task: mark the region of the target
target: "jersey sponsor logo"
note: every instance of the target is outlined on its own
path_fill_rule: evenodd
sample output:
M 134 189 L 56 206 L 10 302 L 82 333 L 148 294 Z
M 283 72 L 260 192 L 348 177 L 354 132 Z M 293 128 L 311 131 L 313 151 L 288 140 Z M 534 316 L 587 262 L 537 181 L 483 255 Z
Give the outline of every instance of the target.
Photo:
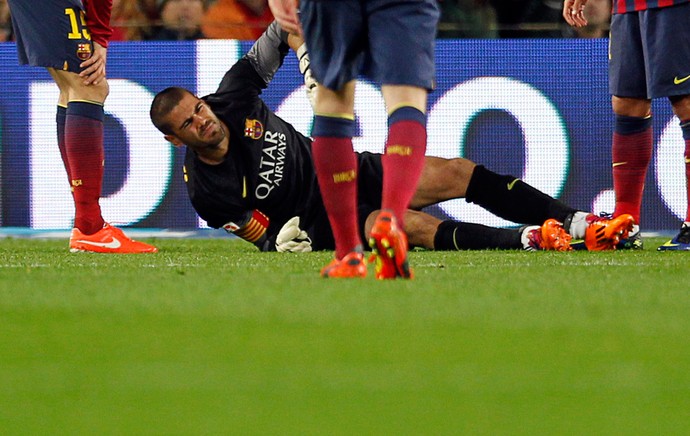
M 264 128 L 260 121 L 253 119 L 245 118 L 245 123 L 244 136 L 257 140 L 261 138 L 264 132 Z
M 91 56 L 91 44 L 89 43 L 78 43 L 77 46 L 76 54 L 79 59 L 82 60 L 86 60 L 90 58 Z
M 356 171 L 354 170 L 348 170 L 350 171 L 346 171 L 333 174 L 333 179 L 334 183 L 345 183 L 354 181 L 356 178 Z
M 688 75 L 680 79 L 678 76 L 674 77 L 674 84 L 677 85 L 681 84 L 685 82 L 690 79 L 690 75 Z
M 520 179 L 518 177 L 511 182 L 507 184 L 507 188 L 508 190 L 512 190 L 515 185 Z
M 267 198 L 275 187 L 279 186 L 282 181 L 285 161 L 286 149 L 286 134 L 279 132 L 265 131 L 264 146 L 259 164 L 259 182 L 255 189 L 254 194 L 257 199 L 263 199 Z
M 614 167 L 614 168 L 619 166 L 627 164 L 627 161 L 623 162 L 616 162 L 612 163 L 612 167 Z
M 412 147 L 408 146 L 400 145 L 391 145 L 386 148 L 386 154 L 391 155 L 410 156 L 412 153 Z
M 232 222 L 229 222 L 225 224 L 221 227 L 227 232 L 230 233 L 235 233 L 238 229 L 239 231 L 240 226 Z

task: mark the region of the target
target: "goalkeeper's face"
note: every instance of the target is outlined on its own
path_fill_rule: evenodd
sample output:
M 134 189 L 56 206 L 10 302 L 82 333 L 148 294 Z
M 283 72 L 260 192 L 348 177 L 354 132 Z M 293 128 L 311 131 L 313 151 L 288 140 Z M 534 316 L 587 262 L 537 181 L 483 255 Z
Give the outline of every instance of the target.
M 173 131 L 173 136 L 182 143 L 195 150 L 210 149 L 217 149 L 226 137 L 224 126 L 206 102 L 191 94 L 186 94 L 179 102 L 169 113 L 167 120 Z

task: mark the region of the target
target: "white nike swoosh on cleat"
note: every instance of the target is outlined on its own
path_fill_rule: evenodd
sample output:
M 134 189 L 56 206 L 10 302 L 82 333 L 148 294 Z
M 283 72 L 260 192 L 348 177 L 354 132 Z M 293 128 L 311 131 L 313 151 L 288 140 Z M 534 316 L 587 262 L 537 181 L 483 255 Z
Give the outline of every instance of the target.
M 109 242 L 97 242 L 84 240 L 80 240 L 76 241 L 76 242 L 94 246 L 102 247 L 112 249 L 116 249 L 120 247 L 121 243 L 118 239 L 114 238 Z

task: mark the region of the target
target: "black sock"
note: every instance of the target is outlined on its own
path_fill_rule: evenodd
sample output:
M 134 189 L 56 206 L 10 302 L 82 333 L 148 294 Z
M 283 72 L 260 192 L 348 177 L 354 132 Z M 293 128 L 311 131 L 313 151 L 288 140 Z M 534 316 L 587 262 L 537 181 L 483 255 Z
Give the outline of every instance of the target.
M 439 251 L 460 250 L 505 249 L 522 249 L 521 234 L 519 230 L 515 229 L 511 229 L 488 227 L 480 224 L 457 222 L 448 220 L 442 222 L 439 226 L 434 238 L 434 249 Z
M 494 173 L 483 166 L 477 165 L 469 182 L 466 197 L 467 201 L 478 205 L 498 216 L 516 223 L 540 225 L 549 218 L 554 218 L 562 222 L 571 214 L 578 210 L 574 209 L 527 184 L 515 177 Z

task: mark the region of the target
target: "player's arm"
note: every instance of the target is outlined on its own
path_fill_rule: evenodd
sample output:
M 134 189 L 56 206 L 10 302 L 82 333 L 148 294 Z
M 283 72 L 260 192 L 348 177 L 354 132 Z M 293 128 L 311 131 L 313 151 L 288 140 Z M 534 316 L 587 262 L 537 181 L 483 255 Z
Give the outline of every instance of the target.
M 300 228 L 300 218 L 296 216 L 286 222 L 277 234 L 269 234 L 268 230 L 270 222 L 269 218 L 259 210 L 254 210 L 245 214 L 245 218 L 239 223 L 228 222 L 222 226 L 223 229 L 255 245 L 262 251 L 297 252 L 308 252 L 312 251 L 311 244 L 312 242 L 307 233 Z
M 86 19 L 86 24 L 90 34 L 93 44 L 94 50 L 91 57 L 80 64 L 82 70 L 80 73 L 85 85 L 97 84 L 106 77 L 106 64 L 108 41 L 112 34 L 112 29 L 109 25 L 112 7 L 112 0 L 84 0 L 84 4 Z
M 223 94 L 232 93 L 237 104 L 237 95 L 242 95 L 245 103 L 251 104 L 268 85 L 281 65 L 290 48 L 287 42 L 288 34 L 282 30 L 277 23 L 273 22 L 257 40 L 249 51 L 232 66 L 223 78 L 215 94 L 208 97 L 215 99 L 223 100 Z
M 112 8 L 112 0 L 83 0 L 86 17 L 86 24 L 91 36 L 92 41 L 107 49 L 108 42 L 113 32 L 110 26 L 110 20 Z
M 308 97 L 313 107 L 313 101 L 315 97 L 317 83 L 311 72 L 310 65 L 310 61 L 304 40 L 301 36 L 293 33 L 287 33 L 275 20 L 257 41 L 244 58 L 250 61 L 252 65 L 264 82 L 265 87 L 269 84 L 275 74 L 282 64 L 289 47 L 295 52 L 299 61 L 299 68 L 304 78 Z
M 273 21 L 243 58 L 248 60 L 261 78 L 266 86 L 268 85 L 282 64 L 284 59 L 288 52 L 290 47 L 288 40 L 289 34 L 280 27 L 276 21 Z
M 277 21 L 286 29 L 295 34 L 301 34 L 302 30 L 298 15 L 298 0 L 269 0 L 268 2 L 272 13 L 276 18 Z
M 267 231 L 270 223 L 269 217 L 258 210 L 253 210 L 248 212 L 237 222 L 228 222 L 221 226 L 225 231 L 241 238 L 257 246 L 261 251 L 275 251 L 275 246 L 272 250 L 267 245 L 275 245 L 266 243 L 269 239 Z
M 576 27 L 582 27 L 587 25 L 587 20 L 584 14 L 584 10 L 588 0 L 564 0 L 563 12 L 562 14 L 566 22 L 570 25 Z
M 310 59 L 306 44 L 301 36 L 290 34 L 289 37 L 288 42 L 290 46 L 294 51 L 299 61 L 299 69 L 303 77 L 305 85 L 307 97 L 313 110 L 315 106 L 315 101 L 318 88 L 318 84 L 312 73 L 310 66 Z

